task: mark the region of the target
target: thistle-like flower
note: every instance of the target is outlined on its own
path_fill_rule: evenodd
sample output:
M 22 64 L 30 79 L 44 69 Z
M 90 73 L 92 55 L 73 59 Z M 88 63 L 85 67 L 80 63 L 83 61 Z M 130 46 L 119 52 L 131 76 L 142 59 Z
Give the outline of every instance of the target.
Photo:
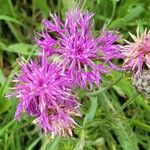
M 72 130 L 77 125 L 72 117 L 76 116 L 80 116 L 79 109 L 78 111 L 79 104 L 76 100 L 74 95 L 73 95 L 71 90 L 68 86 L 70 81 L 65 77 L 63 73 L 61 64 L 50 63 L 46 60 L 42 59 L 42 61 L 31 61 L 26 64 L 21 63 L 21 70 L 19 74 L 15 80 L 16 83 L 14 92 L 7 96 L 11 97 L 15 97 L 19 98 L 19 103 L 17 107 L 16 113 L 15 115 L 16 119 L 20 120 L 21 114 L 24 110 L 28 115 L 38 118 L 33 122 L 37 122 L 43 130 L 47 133 L 51 133 L 52 137 L 58 135 L 64 137 L 72 134 Z
M 54 55 L 58 55 L 58 56 L 63 62 L 63 69 L 65 73 L 69 76 L 72 81 L 81 87 L 85 87 L 88 83 L 91 88 L 93 83 L 99 85 L 101 78 L 101 73 L 106 73 L 110 70 L 117 67 L 112 63 L 112 59 L 121 58 L 122 54 L 120 52 L 120 46 L 115 43 L 119 38 L 113 31 L 109 32 L 103 31 L 101 36 L 94 37 L 93 32 L 93 25 L 91 21 L 93 14 L 86 12 L 82 12 L 79 10 L 70 10 L 67 14 L 64 23 L 55 14 L 53 15 L 51 14 L 52 21 L 51 22 L 47 20 L 43 20 L 43 26 L 44 26 L 42 34 L 38 34 L 42 37 L 36 39 L 37 44 L 50 56 Z
M 122 47 L 122 51 L 125 56 L 125 68 L 131 70 L 135 73 L 141 73 L 143 69 L 150 69 L 150 31 L 145 30 L 145 32 L 141 35 L 140 36 L 138 29 L 137 32 L 137 36 L 134 35 L 130 33 L 130 36 L 133 38 L 134 42 L 125 41 L 128 43 L 126 45 Z

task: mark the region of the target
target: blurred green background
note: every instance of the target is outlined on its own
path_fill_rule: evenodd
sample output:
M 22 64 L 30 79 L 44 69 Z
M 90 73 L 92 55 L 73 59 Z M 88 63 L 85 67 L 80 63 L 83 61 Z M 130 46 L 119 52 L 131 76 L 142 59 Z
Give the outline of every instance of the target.
M 62 138 L 57 137 L 53 140 L 47 135 L 42 134 L 37 126 L 33 125 L 32 122 L 33 118 L 30 118 L 25 115 L 20 122 L 14 121 L 14 115 L 17 103 L 18 103 L 17 99 L 9 100 L 5 98 L 5 94 L 10 92 L 10 87 L 13 87 L 12 79 L 18 70 L 18 65 L 15 58 L 22 56 L 28 59 L 32 57 L 35 57 L 34 32 L 41 30 L 41 20 L 44 18 L 49 18 L 49 12 L 53 13 L 57 13 L 60 18 L 64 19 L 68 9 L 78 5 L 83 9 L 95 13 L 95 31 L 100 32 L 103 26 L 106 25 L 107 29 L 114 29 L 120 32 L 123 38 L 131 40 L 128 33 L 129 32 L 136 34 L 137 25 L 140 29 L 141 34 L 145 28 L 150 29 L 150 0 L 85 0 L 81 1 L 71 0 L 0 0 L 0 150 L 32 150 L 36 149 L 45 150 L 136 150 L 141 149 L 150 150 L 150 109 L 149 100 L 144 99 L 141 95 L 137 94 L 133 88 L 131 82 L 131 73 L 113 72 L 103 78 L 103 82 L 100 87 L 91 93 L 78 89 L 81 104 L 82 102 L 81 110 L 83 117 L 81 118 L 76 118 L 76 120 L 80 126 L 74 132 L 74 136 L 70 138 Z M 119 42 L 123 43 L 123 39 Z

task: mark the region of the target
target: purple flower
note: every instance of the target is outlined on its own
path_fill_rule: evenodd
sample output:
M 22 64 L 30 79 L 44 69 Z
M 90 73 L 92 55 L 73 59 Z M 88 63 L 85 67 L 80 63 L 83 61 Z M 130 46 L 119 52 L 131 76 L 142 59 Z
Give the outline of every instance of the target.
M 137 37 L 134 35 L 130 33 L 130 35 L 134 41 L 132 43 L 128 41 L 125 42 L 128 43 L 124 46 L 122 46 L 122 52 L 125 56 L 125 63 L 124 67 L 128 70 L 131 70 L 136 73 L 141 73 L 143 69 L 149 68 L 150 70 L 150 31 L 147 32 L 145 29 L 145 31 L 141 36 L 137 30 Z
M 15 115 L 16 119 L 20 120 L 21 114 L 24 110 L 28 115 L 38 118 L 33 122 L 38 122 L 41 128 L 46 132 L 50 132 L 53 136 L 58 135 L 64 137 L 68 135 L 72 135 L 72 129 L 75 128 L 76 123 L 72 117 L 76 116 L 80 116 L 79 109 L 78 111 L 79 104 L 76 100 L 74 95 L 73 95 L 71 90 L 68 86 L 70 81 L 65 77 L 63 73 L 61 64 L 49 63 L 46 59 L 39 62 L 31 61 L 26 64 L 21 64 L 21 70 L 18 76 L 16 77 L 15 82 L 16 82 L 15 89 L 13 93 L 8 96 L 11 97 L 15 97 L 19 98 L 19 103 L 17 107 L 16 113 Z
M 114 43 L 120 38 L 113 32 L 109 32 L 103 31 L 102 35 L 94 38 L 93 31 L 93 25 L 91 21 L 93 14 L 86 12 L 82 12 L 79 10 L 72 10 L 67 13 L 66 18 L 64 23 L 54 14 L 54 15 L 51 14 L 52 21 L 51 22 L 47 20 L 43 20 L 43 24 L 44 28 L 42 33 L 40 34 L 41 38 L 37 38 L 36 41 L 39 46 L 43 50 L 50 56 L 58 56 L 63 62 L 63 69 L 66 74 L 69 75 L 72 80 L 81 87 L 85 87 L 88 83 L 92 88 L 93 83 L 99 86 L 99 82 L 101 79 L 101 74 L 106 73 L 111 69 L 118 68 L 112 62 L 113 59 L 122 57 L 122 54 L 120 52 L 120 46 Z

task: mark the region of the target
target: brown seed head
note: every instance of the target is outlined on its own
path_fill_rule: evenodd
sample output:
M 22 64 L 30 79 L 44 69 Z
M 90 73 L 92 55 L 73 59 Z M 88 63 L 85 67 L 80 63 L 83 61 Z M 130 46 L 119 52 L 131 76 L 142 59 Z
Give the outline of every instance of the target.
M 133 84 L 139 93 L 140 93 L 145 96 L 145 98 L 149 99 L 150 97 L 150 70 L 148 69 L 149 70 L 144 69 L 143 71 L 142 69 L 142 72 L 138 74 L 134 74 L 132 78 Z

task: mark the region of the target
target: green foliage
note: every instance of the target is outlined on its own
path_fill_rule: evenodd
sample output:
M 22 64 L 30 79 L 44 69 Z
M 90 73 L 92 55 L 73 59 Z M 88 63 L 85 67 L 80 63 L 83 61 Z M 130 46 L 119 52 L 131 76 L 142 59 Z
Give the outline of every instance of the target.
M 108 76 L 103 76 L 103 82 L 98 89 L 94 90 L 89 93 L 85 90 L 79 90 L 79 98 L 82 103 L 81 110 L 83 118 L 76 118 L 79 126 L 74 132 L 74 136 L 69 139 L 57 137 L 52 140 L 49 135 L 45 135 L 41 133 L 39 128 L 33 124 L 33 118 L 31 118 L 24 116 L 22 121 L 18 122 L 14 119 L 14 115 L 17 102 L 16 100 L 8 100 L 5 96 L 5 94 L 10 92 L 10 87 L 13 85 L 12 80 L 19 67 L 16 63 L 16 57 L 24 56 L 27 59 L 36 55 L 33 37 L 35 31 L 42 29 L 40 23 L 43 18 L 48 18 L 50 13 L 56 12 L 63 19 L 67 10 L 74 7 L 79 6 L 84 10 L 87 9 L 95 14 L 95 29 L 98 33 L 105 23 L 108 29 L 116 29 L 124 34 L 122 38 L 129 38 L 128 32 L 135 33 L 138 25 L 141 31 L 150 27 L 150 16 L 149 18 L 150 9 L 149 0 L 92 0 L 81 0 L 80 2 L 76 0 L 47 0 L 33 0 L 29 1 L 9 0 L 0 0 L 0 80 L 0 150 L 32 150 L 36 149 L 45 150 L 95 150 L 127 150 L 150 149 L 150 117 L 149 119 L 150 109 L 149 101 L 137 93 L 133 87 L 131 81 L 131 73 L 113 72 Z

